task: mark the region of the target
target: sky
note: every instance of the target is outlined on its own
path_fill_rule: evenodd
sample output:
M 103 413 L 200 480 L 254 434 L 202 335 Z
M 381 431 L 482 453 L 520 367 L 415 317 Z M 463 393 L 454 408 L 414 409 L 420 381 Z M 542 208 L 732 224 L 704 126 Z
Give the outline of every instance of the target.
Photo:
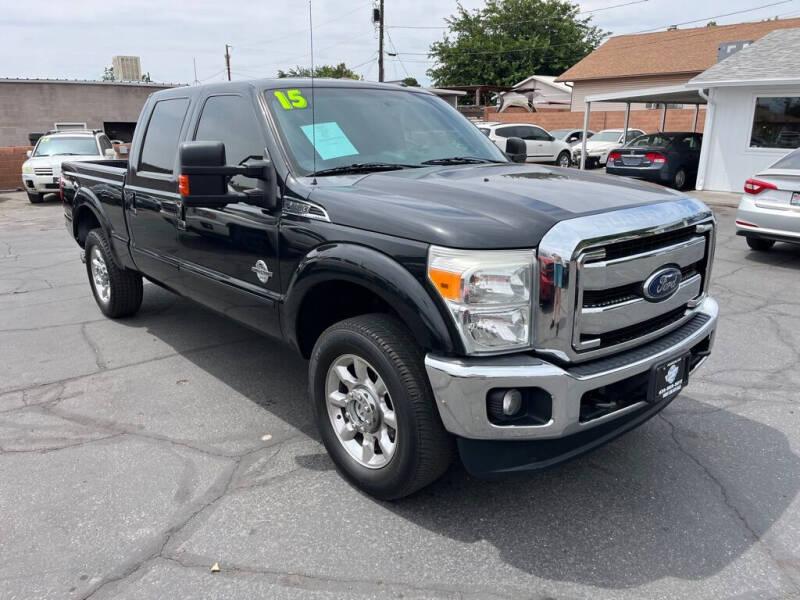
M 115 54 L 141 56 L 142 69 L 158 82 L 192 83 L 196 79 L 204 83 L 225 80 L 224 44 L 230 44 L 232 78 L 237 80 L 276 76 L 277 70 L 310 63 L 309 40 L 309 5 L 307 0 L 195 0 L 191 2 L 147 0 L 126 3 L 116 0 L 70 0 L 62 3 L 49 0 L 0 0 L 0 38 L 4 41 L 0 61 L 0 78 L 27 78 L 99 79 Z M 641 0 L 627 6 L 616 6 L 632 0 L 589 0 L 578 3 L 585 16 L 592 16 L 594 24 L 617 35 L 664 28 L 674 24 L 700 20 L 680 27 L 701 26 L 712 18 L 720 25 L 776 17 L 800 17 L 800 0 Z M 315 64 L 345 63 L 368 80 L 377 80 L 377 33 L 371 21 L 372 0 L 312 0 Z M 425 85 L 431 83 L 425 72 L 432 65 L 426 54 L 431 43 L 444 35 L 445 18 L 455 12 L 457 0 L 385 0 L 386 49 L 399 55 L 386 58 L 386 81 L 412 76 Z M 460 0 L 467 9 L 482 7 L 484 0 Z M 748 11 L 728 16 L 719 16 L 737 11 Z

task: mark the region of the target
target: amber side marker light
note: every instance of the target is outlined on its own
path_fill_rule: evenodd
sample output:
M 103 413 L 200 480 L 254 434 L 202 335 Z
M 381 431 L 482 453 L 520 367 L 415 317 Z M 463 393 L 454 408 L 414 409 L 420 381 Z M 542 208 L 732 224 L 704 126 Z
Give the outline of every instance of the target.
M 436 269 L 429 269 L 429 277 L 443 298 L 453 300 L 459 300 L 461 295 L 461 274 Z
M 178 190 L 181 195 L 186 196 L 190 195 L 189 179 L 189 175 L 179 175 L 178 180 Z

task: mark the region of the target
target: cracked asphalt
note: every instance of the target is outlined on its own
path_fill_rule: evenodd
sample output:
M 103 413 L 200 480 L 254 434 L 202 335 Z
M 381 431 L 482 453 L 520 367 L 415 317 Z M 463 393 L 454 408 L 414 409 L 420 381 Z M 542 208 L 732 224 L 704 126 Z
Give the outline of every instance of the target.
M 23 194 L 0 194 L 0 595 L 1 599 L 332 598 L 765 599 L 800 598 L 800 375 L 800 248 L 779 244 L 770 253 L 753 253 L 733 233 L 734 210 L 718 208 L 719 233 L 713 289 L 722 311 L 715 352 L 681 396 L 657 418 L 592 454 L 538 475 L 488 482 L 471 478 L 457 464 L 440 481 L 405 501 L 384 504 L 355 491 L 336 474 L 313 429 L 306 394 L 306 363 L 280 345 L 147 283 L 141 313 L 118 322 L 104 318 L 94 304 L 77 248 L 64 229 L 61 205 L 56 200 L 31 206 Z

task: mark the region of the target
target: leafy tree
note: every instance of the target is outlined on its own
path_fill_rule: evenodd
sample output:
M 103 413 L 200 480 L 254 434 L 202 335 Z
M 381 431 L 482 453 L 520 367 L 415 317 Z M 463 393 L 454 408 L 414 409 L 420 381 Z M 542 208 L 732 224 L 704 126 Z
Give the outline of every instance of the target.
M 327 78 L 346 78 L 359 80 L 363 78 L 349 68 L 343 62 L 336 65 L 322 65 L 314 68 L 314 77 Z M 296 66 L 285 71 L 279 70 L 277 74 L 279 78 L 295 77 L 306 78 L 311 77 L 311 70 L 307 67 Z
M 152 80 L 149 71 L 141 76 L 141 81 L 144 82 L 152 82 Z
M 410 87 L 420 87 L 420 85 L 416 78 L 410 76 L 403 79 L 402 83 Z
M 532 75 L 559 75 L 591 52 L 605 37 L 607 33 L 590 24 L 591 18 L 579 18 L 579 5 L 563 0 L 487 0 L 483 8 L 470 11 L 459 4 L 455 13 L 447 19 L 448 29 L 443 38 L 431 45 L 429 56 L 435 59 L 437 64 L 426 72 L 438 86 L 478 84 L 512 85 Z
M 104 72 L 102 78 L 103 81 L 114 81 L 115 79 L 114 73 L 113 71 L 113 67 L 109 66 L 109 67 L 104 68 Z

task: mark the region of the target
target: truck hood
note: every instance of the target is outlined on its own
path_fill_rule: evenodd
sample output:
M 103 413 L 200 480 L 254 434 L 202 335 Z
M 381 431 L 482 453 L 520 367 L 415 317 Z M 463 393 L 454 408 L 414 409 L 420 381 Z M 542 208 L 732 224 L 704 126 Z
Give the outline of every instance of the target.
M 666 188 L 633 180 L 571 169 L 506 163 L 471 166 L 420 168 L 360 175 L 318 177 L 315 186 L 308 177 L 300 180 L 310 191 L 308 198 L 325 209 L 333 223 L 449 247 L 468 248 L 526 248 L 536 246 L 545 233 L 557 222 L 589 214 L 678 199 L 685 196 Z

